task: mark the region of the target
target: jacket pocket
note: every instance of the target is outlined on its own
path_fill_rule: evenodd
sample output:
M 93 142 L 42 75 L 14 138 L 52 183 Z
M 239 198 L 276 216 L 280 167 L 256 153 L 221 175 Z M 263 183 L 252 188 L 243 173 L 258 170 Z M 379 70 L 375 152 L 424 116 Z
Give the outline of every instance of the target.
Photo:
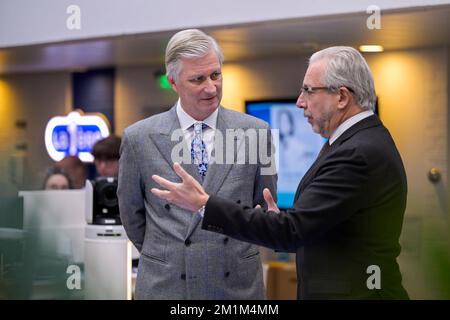
M 255 258 L 259 256 L 259 251 L 255 250 L 257 251 L 252 250 L 248 252 L 245 255 L 241 256 L 241 259 L 244 260 L 250 260 Z
M 145 252 L 143 251 L 141 251 L 141 256 L 142 256 L 148 260 L 149 260 L 156 263 L 164 265 L 168 265 L 168 262 L 162 258 Z

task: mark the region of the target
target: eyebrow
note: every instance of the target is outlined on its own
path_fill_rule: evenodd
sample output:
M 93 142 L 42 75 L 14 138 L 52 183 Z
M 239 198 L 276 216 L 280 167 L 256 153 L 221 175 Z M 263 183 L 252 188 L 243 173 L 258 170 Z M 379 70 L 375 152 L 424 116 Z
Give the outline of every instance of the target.
M 217 68 L 219 69 L 215 69 L 208 73 L 211 74 L 217 72 L 221 72 L 221 68 Z M 202 74 L 207 73 L 209 72 L 206 71 Z
M 195 74 L 188 76 L 188 79 L 193 79 L 202 77 L 206 77 L 205 76 L 205 74 Z M 222 73 L 221 69 L 217 69 L 208 74 L 206 76 L 210 76 L 211 74 L 218 73 Z

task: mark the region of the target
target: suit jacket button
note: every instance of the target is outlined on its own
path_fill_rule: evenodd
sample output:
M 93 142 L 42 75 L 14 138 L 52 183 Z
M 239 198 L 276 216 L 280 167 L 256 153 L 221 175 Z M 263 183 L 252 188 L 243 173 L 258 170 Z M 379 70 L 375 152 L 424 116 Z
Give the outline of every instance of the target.
M 240 204 L 241 202 L 240 198 L 239 200 L 236 201 L 237 204 Z
M 226 271 L 228 272 L 225 272 L 224 276 L 226 277 L 224 278 L 228 278 L 230 274 L 230 272 Z
M 188 246 L 190 246 L 191 242 L 191 240 L 190 239 L 186 239 L 185 241 L 185 245 Z
M 181 274 L 181 278 L 182 280 L 186 280 L 186 274 Z
M 163 207 L 165 207 L 165 209 L 170 210 L 170 206 L 171 205 L 167 204 Z
M 228 243 L 229 239 L 227 236 L 223 241 L 224 244 L 226 245 Z

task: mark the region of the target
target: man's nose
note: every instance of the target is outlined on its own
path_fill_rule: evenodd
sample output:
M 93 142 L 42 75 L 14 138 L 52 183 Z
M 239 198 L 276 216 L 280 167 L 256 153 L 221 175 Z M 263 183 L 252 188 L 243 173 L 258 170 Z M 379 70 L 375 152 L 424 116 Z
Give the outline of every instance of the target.
M 306 102 L 304 98 L 303 93 L 300 93 L 300 94 L 297 100 L 296 105 L 297 107 L 302 108 L 306 108 Z
M 215 93 L 217 90 L 215 82 L 211 79 L 209 77 L 206 81 L 204 91 L 208 93 Z

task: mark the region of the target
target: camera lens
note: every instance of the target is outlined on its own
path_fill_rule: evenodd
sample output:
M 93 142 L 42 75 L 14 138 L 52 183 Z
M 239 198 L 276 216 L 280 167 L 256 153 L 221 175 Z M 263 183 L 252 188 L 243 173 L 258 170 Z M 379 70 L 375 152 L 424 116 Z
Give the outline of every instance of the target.
M 118 204 L 116 192 L 117 192 L 117 187 L 113 185 L 106 185 L 101 192 L 101 193 L 103 196 L 103 204 L 108 207 L 113 207 L 117 205 Z

